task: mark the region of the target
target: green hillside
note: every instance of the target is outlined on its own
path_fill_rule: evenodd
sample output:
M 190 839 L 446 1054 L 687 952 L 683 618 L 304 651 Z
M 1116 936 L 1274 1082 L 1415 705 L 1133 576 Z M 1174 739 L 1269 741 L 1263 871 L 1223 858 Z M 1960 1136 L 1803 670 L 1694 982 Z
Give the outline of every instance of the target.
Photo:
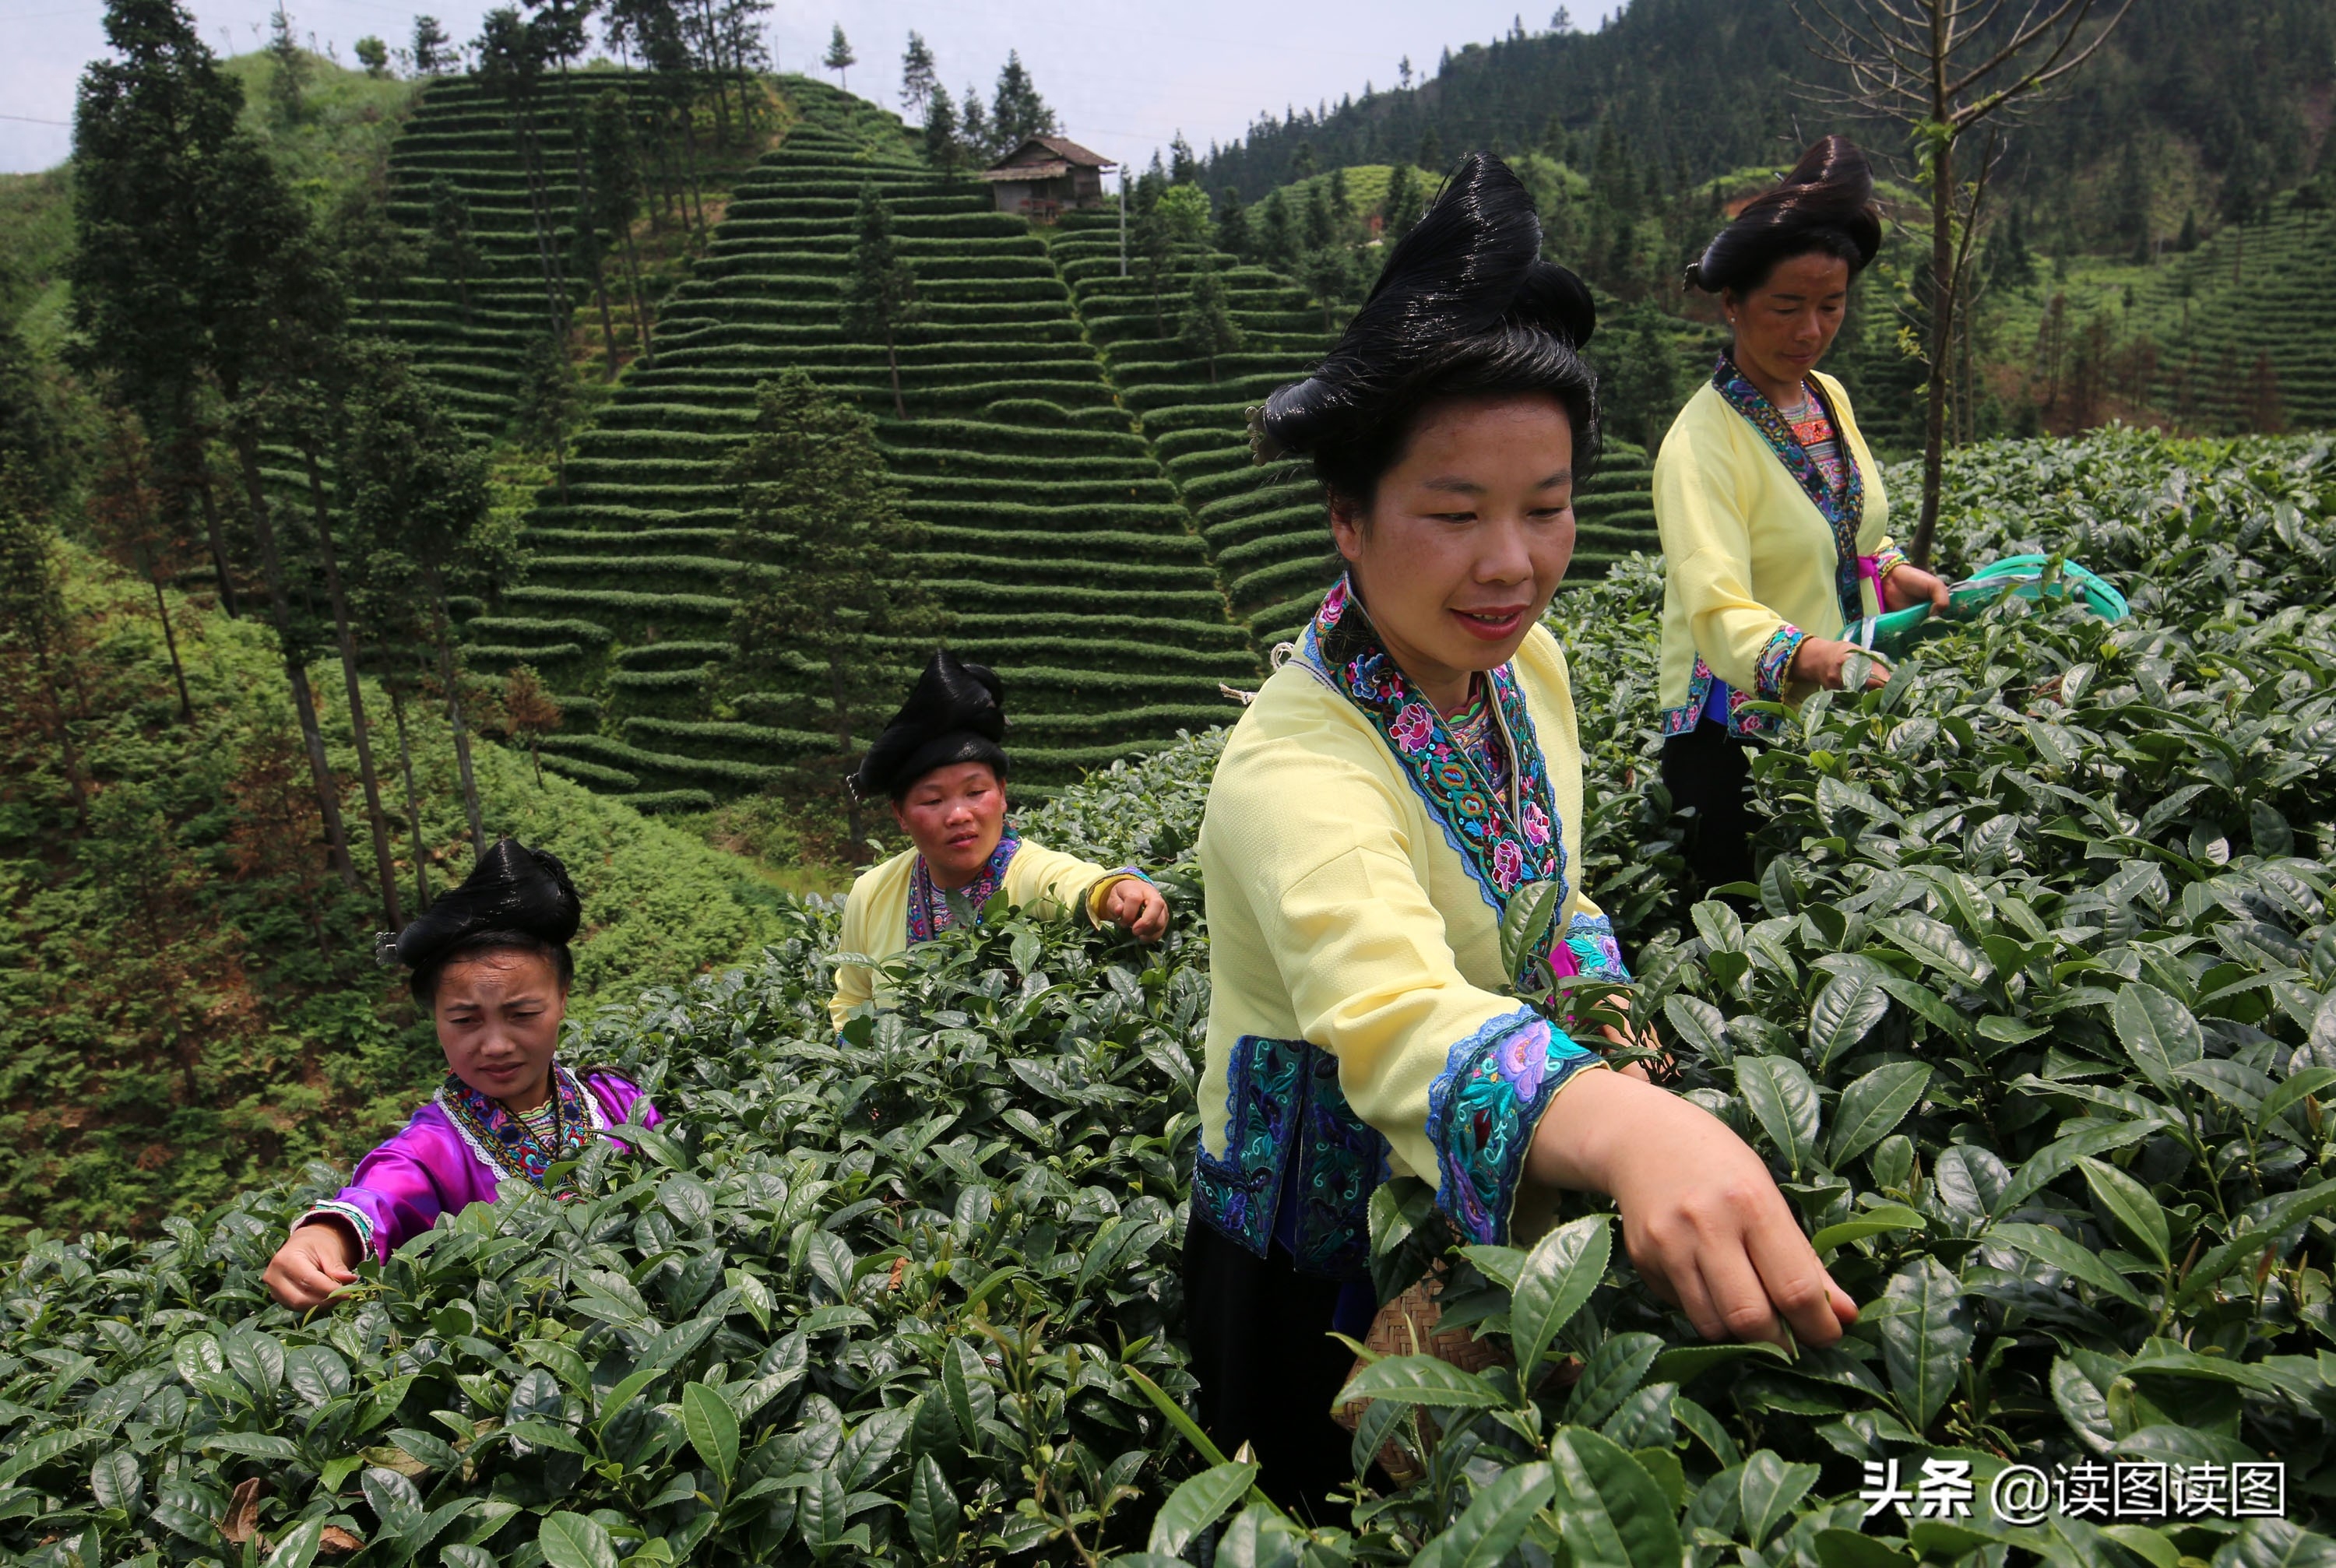
M 686 809 L 759 784 L 808 737 L 770 726 L 764 703 L 715 696 L 741 562 L 720 553 L 736 518 L 720 468 L 752 427 L 756 384 L 793 364 L 878 414 L 881 443 L 929 542 L 910 566 L 955 616 L 950 645 L 998 668 L 1014 696 L 1017 775 L 1041 789 L 1225 716 L 1221 682 L 1253 683 L 1260 667 L 1167 479 L 1106 381 L 1046 247 L 1022 220 L 996 214 L 986 189 L 944 181 L 924 165 L 897 119 L 817 83 L 789 78 L 783 87 L 803 119 L 738 183 L 708 252 L 666 303 L 657 366 L 634 365 L 568 460 L 567 500 L 547 493 L 527 518 L 530 578 L 466 628 L 476 667 L 529 660 L 551 680 L 578 725 L 546 744 L 554 766 L 654 808 Z M 894 418 L 881 346 L 852 337 L 836 322 L 857 198 L 871 185 L 891 205 L 902 254 L 917 268 L 930 324 L 900 353 L 909 419 Z

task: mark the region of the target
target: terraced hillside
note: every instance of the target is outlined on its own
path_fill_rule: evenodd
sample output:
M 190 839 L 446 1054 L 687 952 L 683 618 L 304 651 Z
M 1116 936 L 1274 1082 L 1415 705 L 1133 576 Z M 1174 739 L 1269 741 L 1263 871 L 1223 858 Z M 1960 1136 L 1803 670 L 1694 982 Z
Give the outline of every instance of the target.
M 644 804 L 685 806 L 754 786 L 811 738 L 772 724 L 778 694 L 735 694 L 723 677 L 735 584 L 752 567 L 720 553 L 735 517 L 720 467 L 752 426 L 756 383 L 793 364 L 878 414 L 880 440 L 930 543 L 910 565 L 956 616 L 951 646 L 999 669 L 1010 692 L 1018 781 L 1045 787 L 1228 716 L 1220 683 L 1254 684 L 1260 669 L 1172 484 L 1115 399 L 1043 244 L 1022 220 L 998 215 L 985 189 L 943 181 L 920 161 L 899 121 L 820 83 L 790 78 L 784 88 L 804 118 L 739 183 L 708 254 L 667 301 L 657 367 L 633 367 L 568 462 L 569 501 L 544 498 L 526 524 L 534 557 L 529 581 L 466 628 L 475 667 L 530 660 L 566 697 L 570 731 L 545 742 L 547 765 Z M 900 355 L 910 418 L 894 418 L 881 350 L 837 324 L 856 200 L 870 184 L 891 205 L 900 252 L 918 268 L 930 323 Z M 926 650 L 902 648 L 903 671 Z
M 1298 464 L 1260 469 L 1251 463 L 1244 411 L 1279 386 L 1307 375 L 1332 341 L 1319 309 L 1297 283 L 1270 269 L 1212 253 L 1244 345 L 1217 360 L 1216 376 L 1175 337 L 1202 246 L 1181 247 L 1175 280 L 1158 303 L 1136 268 L 1123 278 L 1115 212 L 1066 213 L 1049 236 L 1050 248 L 1125 404 L 1142 416 L 1143 431 L 1179 489 L 1211 553 L 1234 611 L 1263 648 L 1293 635 L 1309 615 L 1335 570 L 1315 486 Z M 1573 580 L 1594 579 L 1632 549 L 1654 549 L 1650 474 L 1642 449 L 1618 442 L 1579 494 L 1581 533 Z
M 528 345 L 547 331 L 546 287 L 528 190 L 505 105 L 472 75 L 442 77 L 427 86 L 389 152 L 390 215 L 423 244 L 430 228 L 433 184 L 443 177 L 467 206 L 475 259 L 469 273 L 467 319 L 461 286 L 443 267 L 426 264 L 384 304 L 387 334 L 404 345 L 459 420 L 482 436 L 499 435 L 511 411 L 515 381 Z M 538 112 L 538 140 L 561 256 L 572 239 L 576 185 L 568 112 L 624 78 L 593 73 L 545 80 Z
M 2287 429 L 2336 426 L 2336 336 L 2317 328 L 2336 269 L 2330 241 L 2336 237 L 2336 214 L 2290 197 L 2264 221 L 2226 228 L 2189 255 L 2156 269 L 2136 288 L 2132 318 L 2146 321 L 2160 346 L 2155 386 L 2156 402 L 2184 427 L 2234 433 L 2255 429 L 2258 414 L 2257 366 L 2265 361 L 2275 377 L 2278 411 Z

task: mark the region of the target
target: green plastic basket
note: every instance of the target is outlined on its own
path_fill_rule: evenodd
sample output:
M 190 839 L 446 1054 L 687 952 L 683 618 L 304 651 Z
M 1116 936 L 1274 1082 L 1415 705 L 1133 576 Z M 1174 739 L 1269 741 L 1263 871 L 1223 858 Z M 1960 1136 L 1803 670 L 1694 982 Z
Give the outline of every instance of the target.
M 2082 566 L 2040 554 L 2026 554 L 1997 560 L 1951 589 L 1948 609 L 1935 615 L 1928 603 L 1852 622 L 1844 628 L 1843 639 L 1890 657 L 1901 657 L 1920 642 L 1946 634 L 1958 625 L 1975 619 L 1985 609 L 2010 595 L 2032 599 L 2077 599 L 2090 613 L 2113 623 L 2130 614 L 2128 603 L 2112 585 Z

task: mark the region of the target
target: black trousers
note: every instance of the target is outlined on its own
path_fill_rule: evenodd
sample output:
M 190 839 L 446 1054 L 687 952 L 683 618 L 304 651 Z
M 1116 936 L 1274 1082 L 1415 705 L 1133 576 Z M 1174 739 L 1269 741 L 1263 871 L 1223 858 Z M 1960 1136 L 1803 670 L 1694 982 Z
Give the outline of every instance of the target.
M 1725 725 L 1705 716 L 1692 732 L 1666 738 L 1661 755 L 1660 777 L 1676 810 L 1694 809 L 1683 848 L 1699 896 L 1708 896 L 1710 889 L 1730 882 L 1757 880 L 1750 841 L 1757 821 L 1750 803 L 1750 751 L 1757 744 L 1731 736 Z
M 1350 1436 L 1328 1414 L 1353 1364 L 1353 1353 L 1329 1336 L 1341 1289 L 1338 1281 L 1299 1273 L 1289 1252 L 1275 1243 L 1267 1258 L 1258 1258 L 1196 1216 L 1189 1223 L 1183 1260 L 1191 1369 L 1200 1383 L 1200 1418 L 1210 1437 L 1229 1458 L 1246 1442 L 1260 1466 L 1259 1485 L 1279 1505 L 1319 1524 L 1345 1523 L 1345 1510 L 1325 1498 L 1354 1479 Z

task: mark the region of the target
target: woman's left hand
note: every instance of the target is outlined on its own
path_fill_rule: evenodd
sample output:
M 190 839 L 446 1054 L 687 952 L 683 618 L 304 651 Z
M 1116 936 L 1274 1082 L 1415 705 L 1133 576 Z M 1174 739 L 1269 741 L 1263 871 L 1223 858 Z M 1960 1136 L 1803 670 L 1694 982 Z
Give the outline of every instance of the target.
M 1103 908 L 1105 918 L 1128 930 L 1132 935 L 1146 942 L 1157 940 L 1166 933 L 1170 911 L 1164 899 L 1155 885 L 1131 876 L 1112 885 L 1105 891 Z
M 1883 581 L 1883 605 L 1885 611 L 1897 611 L 1927 602 L 1934 613 L 1946 611 L 1950 602 L 1949 589 L 1941 578 L 1907 562 L 1893 569 Z

